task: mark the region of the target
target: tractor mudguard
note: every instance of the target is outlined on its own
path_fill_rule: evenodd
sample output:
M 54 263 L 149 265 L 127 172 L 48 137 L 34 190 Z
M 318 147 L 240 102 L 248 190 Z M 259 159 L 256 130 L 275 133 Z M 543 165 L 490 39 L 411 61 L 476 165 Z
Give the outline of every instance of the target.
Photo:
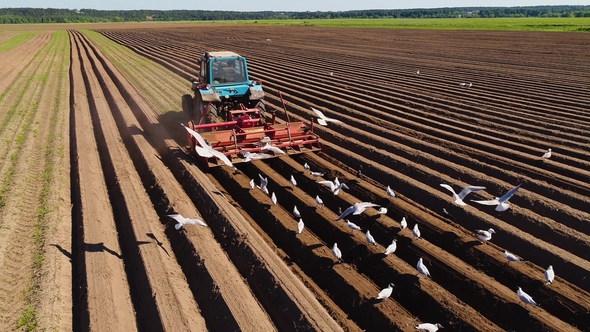
M 218 94 L 211 89 L 207 90 L 199 90 L 199 92 L 203 101 L 206 102 L 221 102 L 221 100 Z
M 256 85 L 249 88 L 249 100 L 257 100 L 262 99 L 265 95 L 265 94 L 260 85 Z

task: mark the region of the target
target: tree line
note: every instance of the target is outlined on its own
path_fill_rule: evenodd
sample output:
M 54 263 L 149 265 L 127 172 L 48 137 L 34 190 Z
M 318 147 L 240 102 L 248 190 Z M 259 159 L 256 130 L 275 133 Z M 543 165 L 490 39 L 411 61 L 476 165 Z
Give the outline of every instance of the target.
M 32 8 L 0 8 L 0 24 L 57 23 L 87 23 L 110 22 L 163 21 L 210 21 L 233 20 L 269 20 L 292 19 L 331 19 L 354 18 L 446 18 L 469 17 L 481 18 L 522 17 L 590 17 L 590 5 L 558 5 L 554 6 L 500 7 L 466 7 L 415 9 L 380 9 L 343 11 L 287 12 L 267 11 L 249 12 L 227 11 L 183 10 L 110 10 L 76 9 Z

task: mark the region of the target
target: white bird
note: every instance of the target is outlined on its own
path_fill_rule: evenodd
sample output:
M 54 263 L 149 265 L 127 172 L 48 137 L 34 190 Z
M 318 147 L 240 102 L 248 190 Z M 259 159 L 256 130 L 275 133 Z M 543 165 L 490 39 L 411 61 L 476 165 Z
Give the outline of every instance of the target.
M 336 219 L 335 220 L 337 221 L 343 219 L 347 216 L 352 213 L 354 215 L 359 215 L 363 213 L 368 207 L 375 207 L 379 205 L 373 203 L 367 202 L 357 202 L 343 211 L 343 213 Z
M 221 152 L 216 150 L 206 143 L 202 136 L 192 129 L 188 127 L 181 123 L 182 126 L 196 139 L 199 144 L 195 146 L 195 150 L 199 156 L 207 158 L 214 156 L 216 157 L 228 166 L 235 169 L 235 167 L 229 159 Z
M 307 162 L 304 164 L 304 172 L 306 170 L 310 170 L 310 167 Z
M 294 206 L 293 213 L 294 217 L 299 218 L 301 217 L 301 215 L 298 209 L 297 210 L 297 206 Z
M 386 214 L 388 211 L 388 209 L 384 207 L 380 207 L 378 210 L 378 213 L 381 214 Z
M 420 73 L 420 72 L 418 69 L 415 73 L 415 75 L 419 75 Z
M 428 268 L 424 265 L 423 260 L 424 259 L 420 258 L 417 264 L 417 269 L 419 273 L 428 277 L 431 278 L 430 272 L 429 272 Z
M 268 158 L 272 158 L 273 156 L 268 154 L 260 153 L 252 153 L 242 149 L 241 154 L 243 157 L 243 162 L 250 162 L 251 160 L 255 160 Z
M 513 254 L 505 250 L 503 254 L 508 261 L 521 262 L 523 261 L 521 259 L 517 257 Z
M 259 189 L 263 191 L 268 195 L 269 194 L 268 191 L 267 187 L 268 183 L 268 178 L 263 177 L 260 173 L 259 175 L 259 179 L 260 177 L 261 182 L 260 186 L 258 186 Z
M 391 284 L 388 284 L 388 287 L 380 291 L 376 298 L 377 299 L 384 299 L 384 300 L 390 297 L 392 293 L 394 284 L 393 283 L 389 283 Z
M 546 284 L 552 284 L 555 274 L 554 276 L 554 271 L 552 265 L 550 265 L 547 269 L 544 274 L 545 276 L 546 282 L 547 280 Z
M 404 228 L 407 228 L 407 222 L 405 217 L 403 217 L 400 223 L 400 227 L 403 231 Z
M 396 239 L 394 239 L 391 244 L 387 247 L 384 253 L 386 255 L 388 255 L 395 252 L 397 248 Z
M 343 122 L 339 120 L 326 117 L 322 112 L 312 107 L 311 106 L 312 111 L 318 116 L 317 121 L 320 125 L 325 126 L 327 126 L 327 122 L 341 123 Z
M 474 202 L 485 205 L 497 205 L 496 209 L 495 210 L 500 212 L 503 211 L 507 210 L 510 206 L 508 203 L 508 201 L 517 191 L 520 187 L 521 183 L 514 188 L 509 191 L 501 197 L 500 198 L 496 198 L 492 200 L 481 201 L 471 200 Z
M 303 231 L 304 227 L 304 223 L 302 219 L 300 219 L 298 223 L 297 229 L 297 233 L 299 234 Z
M 391 186 L 387 186 L 386 191 L 387 195 L 390 197 L 395 197 L 395 193 L 393 191 L 390 187 Z
M 465 86 L 467 84 L 465 83 L 460 83 L 460 86 Z
M 277 154 L 286 154 L 286 152 L 275 146 L 271 145 L 271 143 L 270 142 L 266 142 L 266 144 L 262 147 L 259 149 L 262 151 L 271 151 Z
M 373 237 L 370 233 L 368 229 L 367 231 L 366 234 L 366 239 L 368 243 L 374 246 L 376 246 L 377 245 Z
M 291 175 L 290 181 L 293 186 L 297 186 L 297 182 L 294 177 L 295 176 Z
M 333 76 L 333 72 L 330 72 L 329 75 L 332 76 Z
M 361 228 L 359 226 L 354 223 L 349 221 L 350 220 L 346 220 L 348 228 L 352 230 L 350 231 L 359 230 L 360 232 Z
M 275 193 L 273 192 L 271 196 L 271 200 L 274 205 L 277 205 L 277 199 Z
M 339 191 L 342 189 L 349 189 L 349 187 L 344 183 L 336 183 L 337 181 L 337 177 L 335 181 L 323 180 L 325 181 L 319 181 L 318 183 L 327 187 L 332 191 L 334 195 L 338 195 Z
M 534 301 L 530 295 L 526 293 L 519 287 L 517 291 L 517 294 L 522 301 L 526 303 L 524 304 L 530 304 L 533 306 L 537 306 L 538 304 Z
M 552 150 L 550 148 L 543 154 L 542 158 L 548 159 L 550 158 L 552 154 Z
M 254 189 L 255 188 L 255 184 L 254 179 L 251 179 L 249 183 L 251 189 Z
M 267 42 L 271 42 L 271 39 L 267 39 Z
M 480 186 L 471 186 L 465 187 L 458 195 L 451 186 L 447 184 L 440 184 L 440 186 L 449 190 L 452 194 L 456 204 L 463 206 L 467 205 L 463 200 L 468 194 L 472 192 L 486 189 L 486 187 Z
M 470 82 L 467 86 L 468 88 L 472 87 L 472 83 Z
M 416 223 L 412 231 L 412 232 L 415 238 L 420 238 L 421 234 L 421 233 L 418 227 L 418 223 L 417 225 Z
M 323 202 L 319 196 L 320 195 L 316 195 L 316 202 L 318 206 L 322 206 L 323 204 Z
M 338 248 L 337 243 L 334 243 L 332 250 L 332 252 L 335 258 L 339 261 L 342 259 L 342 254 L 340 249 Z
M 417 329 L 423 331 L 430 332 L 434 332 L 438 331 L 438 329 L 443 328 L 444 328 L 441 324 L 435 323 L 437 324 L 427 323 L 423 323 L 416 326 L 414 327 Z
M 186 218 L 179 214 L 171 214 L 167 216 L 170 217 L 176 220 L 178 224 L 175 224 L 175 229 L 177 230 L 181 229 L 184 225 L 190 224 L 203 226 L 207 227 L 206 223 L 199 219 L 190 218 Z
M 491 240 L 492 236 L 492 233 L 497 233 L 494 231 L 495 230 L 491 228 L 486 231 L 487 230 L 476 230 L 476 234 L 479 239 L 485 243 L 487 241 Z
M 318 172 L 311 172 L 311 176 L 315 178 L 321 177 L 326 173 Z

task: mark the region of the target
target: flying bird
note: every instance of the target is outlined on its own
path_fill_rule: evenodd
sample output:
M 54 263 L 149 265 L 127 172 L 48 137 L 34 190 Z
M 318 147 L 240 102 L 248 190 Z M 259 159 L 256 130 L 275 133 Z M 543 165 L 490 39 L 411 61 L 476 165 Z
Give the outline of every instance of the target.
M 387 195 L 390 197 L 395 197 L 395 193 L 393 191 L 390 187 L 391 186 L 387 186 L 386 191 Z
M 388 287 L 380 291 L 376 298 L 377 299 L 382 299 L 384 300 L 390 297 L 392 293 L 394 284 L 393 283 L 389 283 L 391 284 L 388 284 Z
M 319 196 L 320 195 L 316 195 L 316 202 L 318 206 L 322 206 L 323 204 L 323 202 Z
M 193 225 L 198 225 L 207 227 L 206 223 L 199 219 L 190 218 L 186 218 L 179 214 L 171 214 L 167 216 L 170 217 L 176 220 L 178 224 L 175 224 L 175 228 L 176 230 L 180 230 L 184 225 L 192 224 Z
M 451 186 L 447 184 L 440 184 L 440 186 L 449 190 L 452 194 L 456 204 L 463 206 L 467 205 L 463 200 L 468 194 L 472 192 L 486 189 L 486 187 L 480 186 L 471 186 L 465 187 L 458 195 Z
M 311 106 L 311 110 L 318 116 L 317 121 L 320 125 L 325 126 L 327 126 L 327 122 L 340 123 L 342 123 L 343 122 L 339 120 L 326 117 L 322 112 L 312 107 Z
M 476 234 L 479 239 L 485 243 L 486 242 L 492 239 L 492 233 L 497 233 L 494 231 L 495 230 L 491 228 L 486 231 L 487 230 L 476 230 Z
M 339 191 L 342 189 L 349 189 L 349 187 L 344 183 L 339 183 L 337 179 L 337 177 L 335 181 L 323 180 L 325 181 L 319 181 L 318 183 L 327 187 L 332 191 L 334 195 L 338 195 Z
M 337 243 L 334 243 L 332 250 L 333 256 L 340 262 L 342 258 L 342 254 L 340 249 L 338 248 Z
M 400 223 L 400 227 L 402 231 L 405 228 L 407 228 L 407 222 L 405 217 L 403 217 Z
M 359 226 L 354 223 L 349 221 L 350 220 L 346 220 L 347 224 L 347 227 L 352 230 L 350 231 L 359 230 L 360 232 L 361 228 Z
M 416 239 L 421 237 L 421 233 L 419 229 L 418 224 L 415 224 L 415 225 L 412 231 L 413 234 Z
M 495 210 L 500 212 L 505 211 L 511 206 L 508 204 L 508 200 L 517 192 L 521 185 L 522 184 L 520 184 L 515 187 L 502 196 L 502 197 L 491 200 L 480 201 L 472 200 L 474 202 L 485 205 L 497 205 L 496 209 Z
M 297 206 L 294 206 L 293 213 L 294 217 L 299 218 L 301 217 L 301 215 L 298 209 L 297 210 Z
M 324 172 L 325 173 L 320 172 L 311 172 L 311 176 L 315 178 L 323 177 L 322 176 L 326 173 Z
M 513 254 L 505 250 L 503 254 L 504 254 L 505 258 L 509 261 L 520 262 L 524 261 L 517 257 Z
M 290 181 L 293 186 L 297 186 L 297 182 L 294 177 L 295 176 L 291 175 Z
M 336 219 L 335 220 L 337 221 L 343 219 L 347 216 L 352 213 L 354 215 L 359 215 L 363 213 L 368 207 L 375 207 L 379 205 L 373 203 L 367 202 L 357 202 L 343 211 L 343 213 Z
M 420 72 L 418 69 L 415 73 L 415 75 L 419 75 L 420 73 Z
M 439 330 L 437 329 L 444 328 L 441 324 L 437 323 L 436 324 L 428 323 L 421 323 L 423 324 L 416 325 L 415 328 L 422 331 L 431 332 L 435 332 Z
M 257 187 L 268 195 L 269 193 L 267 188 L 268 182 L 268 178 L 263 177 L 260 173 L 259 175 L 259 179 L 260 177 L 261 182 L 260 186 Z
M 391 244 L 387 247 L 384 253 L 386 255 L 388 255 L 395 252 L 397 248 L 396 239 L 394 239 Z
M 271 200 L 274 205 L 277 205 L 277 199 L 275 193 L 273 192 L 271 196 Z
M 297 230 L 297 234 L 299 234 L 303 231 L 304 227 L 304 223 L 302 219 L 300 219 L 298 223 Z
M 517 291 L 517 294 L 522 301 L 526 304 L 530 304 L 533 306 L 537 306 L 538 304 L 534 301 L 530 295 L 526 293 L 519 287 Z
M 547 159 L 549 159 L 550 158 L 552 154 L 552 150 L 549 148 L 542 156 L 542 158 Z
M 225 164 L 230 167 L 236 169 L 230 160 L 221 152 L 216 150 L 206 143 L 202 136 L 192 129 L 188 127 L 181 123 L 181 124 L 197 141 L 201 146 L 195 145 L 195 149 L 198 155 L 202 157 L 208 158 L 214 156 L 220 160 Z
M 544 274 L 545 276 L 546 282 L 547 280 L 546 284 L 552 284 L 553 281 L 555 276 L 554 273 L 554 271 L 552 265 L 550 265 L 547 269 Z
M 430 278 L 431 278 L 430 272 L 429 272 L 428 268 L 424 265 L 423 260 L 424 259 L 420 258 L 417 264 L 417 269 L 419 273 Z
M 377 245 L 373 237 L 370 233 L 368 229 L 367 231 L 366 234 L 366 239 L 368 243 L 374 246 L 376 246 Z

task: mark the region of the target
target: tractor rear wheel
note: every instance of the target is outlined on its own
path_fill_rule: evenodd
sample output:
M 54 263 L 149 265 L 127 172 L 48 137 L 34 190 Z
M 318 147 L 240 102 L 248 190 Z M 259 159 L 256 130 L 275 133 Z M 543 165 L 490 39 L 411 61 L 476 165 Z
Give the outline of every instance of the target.
M 206 102 L 202 101 L 200 95 L 196 95 L 194 102 L 194 120 L 196 124 L 203 124 L 218 123 L 218 111 L 216 105 L 213 103 L 210 104 L 206 114 L 205 113 L 205 118 L 201 119 L 202 115 L 204 111 L 207 106 Z M 209 128 L 203 131 L 211 131 Z
M 262 122 L 264 123 L 265 121 L 266 111 L 266 107 L 264 101 L 265 100 L 260 100 L 256 103 L 255 108 L 257 108 L 260 112 L 260 117 Z
M 192 120 L 194 116 L 194 105 L 193 98 L 190 94 L 186 94 L 182 96 L 182 109 L 184 114 L 186 114 L 187 118 L 190 120 Z

